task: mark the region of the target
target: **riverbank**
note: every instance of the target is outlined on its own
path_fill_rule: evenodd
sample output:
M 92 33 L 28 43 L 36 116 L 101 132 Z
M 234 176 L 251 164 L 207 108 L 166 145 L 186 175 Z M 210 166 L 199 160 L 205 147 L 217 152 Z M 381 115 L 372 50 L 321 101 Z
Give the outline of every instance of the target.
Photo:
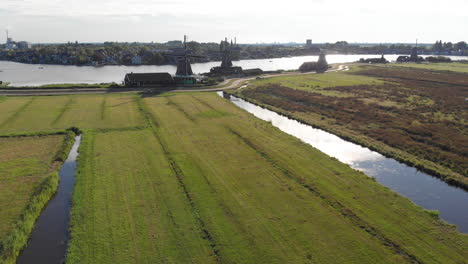
M 372 82 L 371 77 L 366 85 L 358 84 L 364 80 L 357 79 L 355 86 L 339 86 L 341 79 L 331 78 L 332 85 L 325 80 L 311 78 L 309 82 L 305 78 L 293 77 L 287 79 L 283 78 L 269 79 L 255 82 L 247 88 L 234 92 L 235 95 L 251 102 L 307 124 L 314 126 L 339 136 L 345 139 L 367 147 L 380 153 L 398 160 L 442 179 L 448 183 L 468 190 L 468 180 L 458 170 L 454 170 L 430 160 L 427 156 L 415 155 L 411 148 L 413 143 L 406 141 L 403 150 L 401 143 L 384 138 L 385 132 L 379 132 L 374 135 L 362 129 L 368 127 L 375 129 L 383 121 L 387 131 L 395 131 L 391 126 L 392 118 L 396 117 L 406 119 L 404 109 L 406 103 L 387 96 L 384 102 L 374 96 L 391 88 L 384 88 L 389 85 L 377 80 Z M 360 105 L 368 108 L 373 106 L 375 110 L 359 111 L 346 108 L 350 102 L 355 106 Z M 375 115 L 383 110 L 388 115 L 381 119 L 374 116 L 373 120 L 367 119 L 360 122 L 367 114 Z M 349 77 L 343 76 L 342 80 L 346 83 L 354 75 L 348 75 Z M 392 139 L 406 138 L 405 135 L 392 137 Z M 365 101 L 359 97 L 361 92 L 365 94 Z M 413 96 L 423 96 L 425 95 L 413 92 Z M 419 111 L 425 112 L 423 106 L 419 105 Z M 419 115 L 411 115 L 411 122 Z M 407 125 L 407 129 L 414 129 L 414 122 L 412 127 Z M 377 89 L 371 87 L 383 87 L 382 91 Z M 415 100 L 420 104 L 428 102 Z M 444 125 L 446 130 L 455 124 L 450 126 Z M 457 104 L 450 103 L 451 107 L 455 107 Z M 286 87 L 295 87 L 295 91 Z M 450 140 L 456 140 L 457 137 L 451 137 Z M 399 95 L 394 90 L 392 95 Z M 430 146 L 438 145 L 435 143 L 430 143 Z M 343 113 L 344 108 L 350 110 Z M 424 125 L 425 119 L 420 120 Z M 320 82 L 320 87 L 315 86 Z M 344 117 L 347 121 L 341 121 Z M 419 149 L 423 146 L 419 143 Z M 265 82 L 270 84 L 264 86 Z M 335 105 L 339 101 L 339 106 Z M 427 128 L 433 133 L 431 128 Z M 313 101 L 313 105 L 309 104 Z
M 9 82 L 11 86 L 38 86 L 46 84 L 69 83 L 85 83 L 89 84 L 98 83 L 122 83 L 124 77 L 126 73 L 137 72 L 167 72 L 175 75 L 176 67 L 172 65 L 162 66 L 108 66 L 103 67 L 81 66 L 34 65 L 0 61 L 0 81 Z M 234 66 L 238 66 L 246 69 L 259 68 L 265 71 L 290 70 L 297 70 L 302 63 L 308 61 L 317 61 L 318 56 L 306 56 L 300 57 L 250 60 L 233 61 Z M 329 64 L 348 63 L 357 61 L 361 58 L 379 58 L 381 54 L 373 55 L 327 55 L 327 60 Z M 212 67 L 219 66 L 221 62 L 210 62 L 208 63 L 193 63 L 192 68 L 194 73 L 198 73 L 209 72 Z M 395 61 L 399 55 L 390 55 L 385 57 L 390 61 Z M 466 57 L 452 57 L 452 60 L 461 59 L 466 59 Z
M 185 86 L 160 86 L 140 88 L 133 88 L 120 85 L 110 84 L 87 84 L 82 86 L 74 84 L 59 84 L 30 87 L 14 87 L 0 88 L 0 96 L 39 96 L 62 95 L 85 94 L 121 93 L 146 93 L 144 94 L 159 93 L 172 91 L 179 92 L 188 92 L 193 91 L 204 92 L 208 92 L 232 89 L 239 88 L 249 81 L 257 78 L 268 78 L 278 76 L 285 76 L 309 74 L 312 73 L 303 73 L 296 70 L 291 70 L 289 71 L 280 71 L 265 73 L 258 76 L 252 76 L 229 78 L 217 84 L 209 85 L 205 84 Z M 328 72 L 343 71 L 349 70 L 349 67 L 341 64 L 331 64 Z
M 456 225 L 461 232 L 468 233 L 468 193 L 462 189 L 451 186 L 439 179 L 391 158 L 382 155 L 365 147 L 343 139 L 333 134 L 289 118 L 278 113 L 246 101 L 240 98 L 224 92 L 217 92 L 220 96 L 229 100 L 237 106 L 258 118 L 268 122 L 282 131 L 299 139 L 303 142 L 340 161 L 354 169 L 364 173 L 372 179 L 409 199 L 416 204 L 426 209 L 437 211 L 441 219 Z

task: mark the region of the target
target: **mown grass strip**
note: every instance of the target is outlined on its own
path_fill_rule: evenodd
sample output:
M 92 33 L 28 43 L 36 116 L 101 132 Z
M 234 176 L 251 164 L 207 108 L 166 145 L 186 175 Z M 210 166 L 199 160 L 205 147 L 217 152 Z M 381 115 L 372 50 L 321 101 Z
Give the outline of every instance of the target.
M 58 163 L 62 164 L 71 148 L 74 142 L 75 130 L 73 129 L 66 130 L 66 135 L 61 146 L 55 155 L 50 174 L 39 184 L 31 196 L 29 202 L 16 222 L 14 228 L 0 243 L 0 263 L 7 264 L 12 264 L 16 262 L 16 258 L 27 243 L 30 235 L 34 227 L 34 225 L 42 210 L 58 189 L 59 176 L 58 171 L 60 167 Z
M 105 118 L 106 108 L 106 104 L 107 96 L 103 96 L 103 99 L 101 103 L 101 113 L 100 111 L 101 116 L 101 120 L 104 120 Z
M 30 104 L 32 104 L 35 99 L 35 97 L 30 97 L 32 98 L 28 101 L 11 116 L 1 124 L 0 123 L 0 128 L 2 128 L 7 124 L 15 120 L 21 113 L 25 111 Z
M 198 102 L 211 110 L 217 111 L 218 109 L 215 108 L 205 101 L 201 99 L 198 97 L 191 95 L 191 99 L 192 98 Z
M 185 184 L 184 180 L 185 176 L 182 170 L 177 163 L 168 148 L 161 136 L 158 132 L 158 123 L 153 115 L 149 111 L 142 101 L 138 101 L 141 105 L 140 110 L 145 112 L 142 114 L 147 118 L 150 128 L 161 147 L 163 152 L 167 159 L 175 176 L 176 176 L 180 186 L 182 189 L 186 198 L 190 205 L 193 214 L 199 225 L 200 230 L 203 234 L 203 238 L 208 241 L 209 245 L 212 250 L 216 260 L 216 262 L 221 263 L 219 248 L 216 243 L 213 237 L 209 231 L 204 221 L 201 217 L 199 213 L 196 205 L 192 197 Z M 183 113 L 187 118 L 189 115 L 175 103 L 172 103 L 173 106 Z M 193 121 L 190 117 L 189 119 Z
M 282 166 L 271 156 L 262 150 L 249 139 L 243 136 L 239 132 L 228 126 L 226 126 L 227 130 L 233 135 L 237 137 L 249 147 L 261 156 L 274 167 L 281 171 L 285 176 L 295 181 L 314 195 L 321 198 L 344 217 L 352 223 L 362 229 L 370 235 L 380 241 L 381 244 L 391 248 L 394 252 L 403 256 L 412 263 L 423 263 L 416 258 L 417 257 L 406 251 L 399 245 L 387 237 L 377 229 L 362 219 L 349 209 L 337 200 L 329 196 L 325 196 L 310 184 L 306 184 L 303 179 L 300 178 L 286 168 Z
M 63 116 L 71 107 L 71 106 L 74 102 L 74 98 L 72 95 L 62 108 L 57 116 L 51 123 L 51 125 L 55 125 Z
M 205 223 L 199 214 L 193 199 L 184 182 L 185 176 L 181 168 L 180 168 L 165 144 L 161 137 L 156 130 L 156 128 L 153 129 L 154 134 L 161 146 L 166 157 L 169 162 L 174 173 L 177 178 L 181 188 L 182 188 L 185 195 L 192 209 L 192 211 L 200 226 L 200 228 L 203 234 L 203 238 L 207 240 L 215 255 L 218 263 L 220 263 L 219 256 L 219 250 L 212 236 L 207 228 Z
M 135 127 L 131 127 L 113 128 L 101 128 L 93 129 L 94 132 L 103 133 L 115 132 L 119 131 L 123 132 L 124 131 L 135 131 L 142 130 L 147 128 L 147 126 L 133 126 Z
M 185 117 L 186 117 L 193 122 L 197 121 L 189 114 L 179 105 L 172 100 L 168 97 L 166 97 L 168 101 L 169 106 L 170 105 L 173 105 L 177 110 L 183 113 Z

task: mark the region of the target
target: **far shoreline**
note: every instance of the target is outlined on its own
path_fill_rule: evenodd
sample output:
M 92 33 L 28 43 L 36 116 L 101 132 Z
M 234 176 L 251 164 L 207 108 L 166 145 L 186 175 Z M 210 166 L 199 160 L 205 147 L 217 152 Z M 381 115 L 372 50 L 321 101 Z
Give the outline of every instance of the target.
M 85 64 L 81 65 L 75 64 L 51 64 L 29 63 L 21 62 L 10 60 L 0 60 L 0 62 L 7 62 L 20 64 L 25 65 L 51 66 L 65 66 L 84 67 L 88 67 L 99 68 L 107 66 L 120 66 L 132 67 L 155 66 L 177 66 L 174 64 L 105 64 L 93 65 Z M 388 54 L 374 54 L 352 53 L 330 53 L 325 56 L 359 56 L 357 55 L 366 56 L 392 56 L 409 55 L 396 53 Z M 314 56 L 318 57 L 320 54 L 309 54 L 311 55 L 288 56 L 276 57 L 258 58 L 254 58 L 235 60 L 233 62 L 274 59 L 284 59 L 293 58 L 310 57 Z M 444 57 L 453 58 L 468 59 L 468 55 L 446 55 L 424 54 L 417 54 L 424 57 L 431 56 L 440 56 Z M 222 62 L 217 60 L 216 61 L 196 62 L 191 63 L 193 64 L 221 63 Z

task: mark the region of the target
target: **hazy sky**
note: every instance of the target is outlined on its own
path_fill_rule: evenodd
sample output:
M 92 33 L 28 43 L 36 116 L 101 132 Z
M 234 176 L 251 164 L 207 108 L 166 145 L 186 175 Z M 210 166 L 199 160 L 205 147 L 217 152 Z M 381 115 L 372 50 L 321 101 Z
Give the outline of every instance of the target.
M 10 29 L 10 35 L 16 40 L 24 40 L 32 42 L 64 42 L 68 41 L 91 42 L 116 41 L 164 42 L 175 39 L 181 39 L 186 33 L 190 40 L 202 42 L 217 42 L 225 36 L 230 37 L 237 36 L 238 42 L 245 43 L 304 41 L 310 37 L 315 42 L 334 42 L 340 40 L 351 42 L 414 42 L 417 37 L 420 42 L 432 43 L 439 39 L 455 42 L 468 39 L 468 0 L 398 0 L 388 1 L 366 0 L 289 0 L 285 1 L 263 0 L 234 0 L 230 1 L 216 0 L 187 1 L 181 0 L 0 0 L 0 29 Z M 0 34 L 0 42 L 5 43 L 5 34 Z

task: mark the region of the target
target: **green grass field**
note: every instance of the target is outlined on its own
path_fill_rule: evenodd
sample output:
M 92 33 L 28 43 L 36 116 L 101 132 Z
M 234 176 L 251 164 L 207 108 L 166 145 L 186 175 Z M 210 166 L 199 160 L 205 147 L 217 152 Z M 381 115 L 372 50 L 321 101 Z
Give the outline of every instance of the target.
M 132 95 L 111 94 L 113 95 L 85 95 L 30 97 L 9 97 L 0 103 L 0 134 L 33 132 L 42 131 L 54 131 L 63 130 L 69 127 L 74 126 L 84 129 L 110 129 L 139 126 L 143 124 L 142 118 L 138 111 L 135 101 L 136 97 Z
M 351 75 L 346 72 L 330 72 L 332 73 L 320 74 L 309 74 L 289 76 L 283 76 L 250 81 L 249 88 L 274 84 L 286 85 L 291 88 L 308 91 L 313 91 L 325 95 L 341 97 L 347 97 L 352 96 L 352 94 L 346 93 L 338 93 L 333 91 L 325 90 L 325 88 L 340 86 L 365 85 L 376 85 L 384 83 L 384 82 L 376 78 L 357 75 Z M 352 67 L 353 70 L 358 67 Z
M 67 263 L 367 263 L 463 263 L 468 257 L 468 237 L 457 232 L 454 227 L 443 223 L 431 214 L 362 174 L 256 118 L 213 93 L 186 93 L 142 98 L 137 102 L 150 127 L 136 131 L 85 132 L 80 152 L 78 172 L 73 200 L 71 237 Z
M 404 67 L 415 68 L 432 70 L 441 71 L 451 71 L 464 73 L 468 73 L 468 63 L 458 63 L 455 62 L 451 63 L 419 63 L 421 64 L 413 63 L 404 63 L 392 64 L 388 64 L 388 66 L 395 67 Z
M 12 230 L 16 221 L 26 206 L 32 194 L 42 180 L 49 175 L 53 161 L 58 150 L 63 141 L 63 135 L 52 135 L 54 136 L 10 138 L 0 138 L 0 241 Z

